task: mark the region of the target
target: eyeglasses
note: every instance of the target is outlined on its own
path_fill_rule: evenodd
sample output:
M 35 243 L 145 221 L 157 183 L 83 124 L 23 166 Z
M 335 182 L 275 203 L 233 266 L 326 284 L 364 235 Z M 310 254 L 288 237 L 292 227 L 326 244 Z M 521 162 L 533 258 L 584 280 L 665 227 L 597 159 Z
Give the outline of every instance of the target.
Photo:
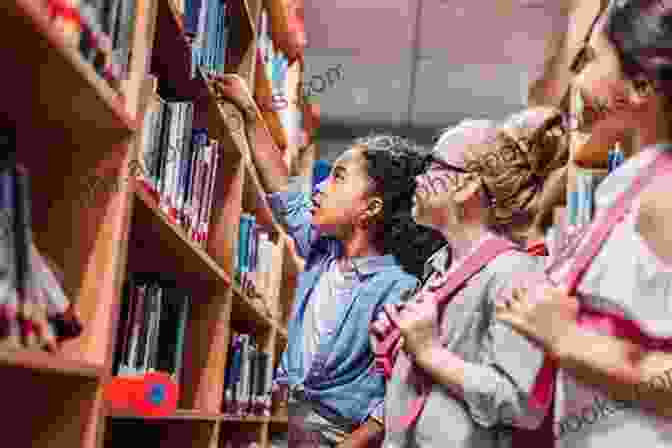
M 430 170 L 432 165 L 437 165 L 442 169 L 462 174 L 479 174 L 475 171 L 471 171 L 459 166 L 453 165 L 443 160 L 436 156 L 432 156 L 432 161 L 430 165 Z M 496 200 L 489 189 L 481 176 L 479 176 L 480 181 L 489 205 L 495 205 Z

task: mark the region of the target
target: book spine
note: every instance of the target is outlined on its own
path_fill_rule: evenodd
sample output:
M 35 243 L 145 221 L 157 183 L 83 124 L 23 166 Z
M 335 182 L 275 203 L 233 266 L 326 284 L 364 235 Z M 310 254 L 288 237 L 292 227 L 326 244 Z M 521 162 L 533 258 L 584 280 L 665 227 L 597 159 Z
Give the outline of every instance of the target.
M 147 292 L 147 284 L 142 284 L 138 289 L 138 294 L 137 296 L 138 300 L 135 309 L 135 314 L 133 317 L 133 325 L 129 347 L 129 354 L 127 366 L 128 368 L 127 374 L 136 371 L 136 364 L 138 356 L 138 348 L 141 328 L 142 326 L 142 318 L 143 308 L 145 305 L 145 299 Z
M 203 161 L 204 149 L 200 139 L 195 139 L 196 143 L 195 174 L 193 187 L 194 191 L 193 195 L 192 212 L 192 224 L 189 235 L 191 239 L 195 240 L 198 227 L 198 213 L 200 209 L 201 195 L 201 178 L 203 174 Z
M 243 334 L 237 336 L 234 345 L 234 353 L 232 365 L 233 370 L 232 377 L 232 396 L 231 413 L 237 414 L 238 406 L 238 398 L 241 386 L 241 370 L 242 348 Z
M 206 151 L 204 155 L 205 169 L 203 179 L 202 193 L 200 210 L 199 211 L 199 218 L 198 241 L 200 245 L 204 245 L 204 233 L 208 202 L 209 200 L 210 186 L 213 179 L 212 173 L 213 157 L 213 142 L 209 141 L 206 147 Z
M 212 215 L 212 209 L 214 201 L 214 197 L 217 180 L 217 170 L 219 158 L 219 144 L 217 141 L 213 141 L 211 153 L 211 165 L 210 182 L 208 194 L 208 199 L 206 205 L 204 221 L 204 227 L 203 234 L 204 234 L 203 245 L 205 248 L 209 237 L 210 222 Z
M 154 318 L 154 332 L 152 340 L 152 346 L 150 358 L 150 368 L 153 372 L 157 369 L 158 365 L 159 339 L 161 327 L 161 320 L 163 309 L 163 302 L 164 298 L 165 290 L 164 288 L 159 288 L 156 304 L 156 312 Z
M 16 243 L 15 225 L 16 204 L 15 185 L 13 169 L 8 163 L 4 166 L 0 165 L 0 210 L 2 222 L 0 246 L 6 255 L 0 259 L 0 286 L 7 290 L 7 294 L 0 294 L 0 333 L 0 347 L 4 348 L 13 349 L 20 347 L 20 335 L 17 314 L 18 301 L 17 292 L 17 277 L 16 272 L 17 266 L 14 254 Z
M 179 378 L 180 380 L 184 353 L 184 345 L 190 305 L 191 300 L 189 296 L 185 296 L 183 300 L 180 312 L 179 320 L 178 335 L 175 352 L 175 369 L 174 374 L 177 382 L 179 383 Z

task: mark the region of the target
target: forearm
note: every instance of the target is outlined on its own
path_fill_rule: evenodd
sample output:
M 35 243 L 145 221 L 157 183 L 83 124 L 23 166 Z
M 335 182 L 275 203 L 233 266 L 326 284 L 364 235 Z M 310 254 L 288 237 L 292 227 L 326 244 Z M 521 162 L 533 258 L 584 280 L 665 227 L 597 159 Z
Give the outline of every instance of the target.
M 289 174 L 289 169 L 283 159 L 280 151 L 276 145 L 270 133 L 260 121 L 256 121 L 247 127 L 247 133 L 252 161 L 258 173 L 262 185 L 267 193 L 281 192 L 287 190 Z
M 428 374 L 435 382 L 444 386 L 457 393 L 461 396 L 463 392 L 463 387 L 465 375 L 465 361 L 461 358 L 437 343 L 432 345 L 416 354 L 415 360 L 416 364 Z
M 588 333 L 575 324 L 553 347 L 553 352 L 557 358 L 561 367 L 571 372 L 578 380 L 605 390 L 612 398 L 618 400 L 635 401 L 637 405 L 654 410 L 658 415 L 672 416 L 672 353 L 648 352 L 632 342 L 612 336 Z

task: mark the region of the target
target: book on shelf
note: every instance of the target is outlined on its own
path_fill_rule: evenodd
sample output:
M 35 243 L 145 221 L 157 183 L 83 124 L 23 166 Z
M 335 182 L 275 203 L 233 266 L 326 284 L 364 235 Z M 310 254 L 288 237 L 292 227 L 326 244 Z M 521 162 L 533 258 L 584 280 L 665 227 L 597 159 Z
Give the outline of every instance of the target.
M 231 344 L 229 349 L 224 382 L 224 398 L 222 408 L 222 412 L 226 414 L 244 416 L 249 415 L 270 416 L 272 405 L 271 401 L 272 369 L 273 362 L 271 354 L 261 351 L 253 337 L 248 334 L 239 334 L 234 332 L 232 335 Z
M 184 19 L 184 31 L 191 47 L 191 74 L 192 78 L 196 76 L 196 69 L 200 67 L 206 74 L 224 73 L 224 69 L 231 26 L 232 10 L 230 2 L 219 0 L 183 0 L 176 5 L 178 12 Z
M 211 211 L 213 202 L 219 161 L 219 141 L 209 138 L 207 129 L 193 128 L 194 106 L 193 102 L 166 102 L 157 95 L 153 95 L 149 101 L 144 119 L 142 136 L 139 151 L 137 174 L 141 174 L 141 179 L 146 189 L 150 191 L 162 210 L 173 223 L 181 227 L 192 240 L 205 247 L 209 236 Z
M 260 448 L 259 444 L 256 440 L 254 433 L 248 433 L 240 431 L 230 435 L 227 435 L 227 438 L 224 442 L 224 448 Z
M 136 0 L 46 0 L 47 14 L 51 25 L 62 34 L 67 45 L 78 50 L 84 60 L 90 64 L 98 74 L 109 82 L 113 87 L 118 88 L 120 80 L 127 79 L 135 26 L 136 10 Z
M 6 130 L 1 146 L 3 157 L 0 161 L 0 234 L 0 347 L 7 349 L 27 349 L 57 351 L 61 342 L 77 337 L 82 331 L 82 325 L 64 289 L 62 273 L 53 271 L 57 268 L 54 262 L 41 253 L 35 245 L 32 234 L 30 177 L 25 168 L 15 164 L 15 130 Z
M 270 305 L 267 300 L 271 292 L 271 277 L 274 257 L 277 247 L 271 239 L 270 232 L 258 224 L 255 216 L 247 213 L 242 213 L 240 217 L 238 239 L 234 253 L 234 277 L 240 285 L 243 292 L 249 297 L 261 300 L 267 313 L 271 314 Z
M 163 372 L 172 376 L 175 381 L 179 383 L 184 355 L 184 341 L 190 305 L 190 296 L 179 288 L 175 282 L 158 273 L 137 273 L 129 275 L 124 288 L 120 311 L 117 341 L 113 364 L 113 375 L 140 375 L 154 371 Z

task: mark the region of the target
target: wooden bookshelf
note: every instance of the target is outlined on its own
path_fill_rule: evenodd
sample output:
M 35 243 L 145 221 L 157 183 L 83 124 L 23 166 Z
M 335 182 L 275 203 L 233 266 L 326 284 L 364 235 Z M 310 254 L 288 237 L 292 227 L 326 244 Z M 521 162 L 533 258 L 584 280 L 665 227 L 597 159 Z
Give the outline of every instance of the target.
M 239 109 L 218 97 L 199 69 L 193 77 L 188 39 L 177 0 L 136 0 L 129 78 L 111 87 L 53 27 L 41 0 L 5 0 L 0 7 L 0 29 L 10 43 L 0 48 L 0 55 L 13 66 L 2 73 L 4 100 L 0 110 L 0 122 L 16 124 L 19 161 L 31 173 L 34 244 L 64 271 L 64 286 L 84 325 L 83 335 L 64 344 L 62 352 L 0 351 L 0 393 L 10 401 L 35 402 L 40 406 L 17 410 L 5 405 L 0 417 L 22 437 L 11 440 L 11 447 L 117 448 L 140 439 L 162 447 L 223 448 L 233 434 L 245 433 L 262 448 L 269 446 L 269 434 L 287 430 L 287 415 L 257 416 L 234 416 L 222 414 L 224 376 L 232 331 L 253 333 L 261 351 L 274 354 L 275 364 L 287 343 L 287 323 L 297 273 L 301 270 L 287 235 L 271 215 L 264 190 L 250 158 L 250 148 Z M 104 401 L 104 391 L 113 374 L 112 365 L 124 282 L 130 272 L 162 272 L 190 294 L 191 306 L 186 331 L 178 411 L 166 417 L 155 418 L 115 411 Z M 141 179 L 129 178 L 130 167 L 138 157 L 145 110 L 149 100 L 147 76 L 150 72 L 159 79 L 159 96 L 168 101 L 193 101 L 195 106 L 194 126 L 208 129 L 209 136 L 221 142 L 209 235 L 204 247 L 192 241 L 184 230 L 163 212 L 155 195 Z M 271 230 L 274 248 L 271 281 L 261 306 L 236 284 L 233 261 L 240 214 L 251 213 Z M 287 5 L 281 0 L 232 0 L 235 13 L 228 45 L 235 47 L 224 72 L 238 74 L 250 86 L 255 87 L 257 21 L 262 7 L 272 8 L 272 21 Z M 87 197 L 87 184 L 93 178 L 103 178 L 115 187 Z M 277 157 L 288 162 L 295 150 L 290 141 Z
M 79 54 L 77 50 L 68 46 L 62 36 L 51 28 L 45 12 L 35 0 L 10 0 L 0 5 L 0 28 L 8 40 L 8 44 L 0 46 L 0 56 L 11 65 L 11 69 L 3 70 L 1 87 L 4 100 L 0 109 L 0 116 L 11 122 L 29 122 L 36 127 L 69 140 L 76 147 L 93 147 L 97 155 L 113 148 L 113 143 L 120 142 L 131 136 L 137 125 L 133 112 L 129 111 L 122 97 L 109 86 Z M 95 144 L 102 139 L 110 143 L 103 148 Z M 40 152 L 32 157 L 39 158 L 45 150 L 40 147 Z M 81 132 L 69 132 L 78 128 Z

